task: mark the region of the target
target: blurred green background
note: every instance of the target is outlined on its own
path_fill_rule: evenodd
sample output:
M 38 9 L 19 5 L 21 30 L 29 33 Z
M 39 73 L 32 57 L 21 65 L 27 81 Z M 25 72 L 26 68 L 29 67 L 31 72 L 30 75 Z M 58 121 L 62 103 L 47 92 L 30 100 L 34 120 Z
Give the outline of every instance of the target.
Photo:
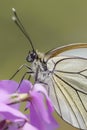
M 16 26 L 12 20 L 11 21 L 12 13 L 12 7 L 14 7 L 17 11 L 21 19 L 23 24 L 28 32 L 33 42 L 35 48 L 42 52 L 45 52 L 53 48 L 55 48 L 62 45 L 79 42 L 87 42 L 87 0 L 59 0 L 0 0 L 0 79 L 9 79 L 19 66 L 25 63 L 25 58 L 28 52 L 31 48 L 29 45 L 27 40 Z M 60 126 L 59 130 L 77 130 L 63 121 L 57 116 L 56 116 Z M 18 75 L 17 80 L 19 77 L 20 79 L 23 74 L 23 72 L 22 72 Z

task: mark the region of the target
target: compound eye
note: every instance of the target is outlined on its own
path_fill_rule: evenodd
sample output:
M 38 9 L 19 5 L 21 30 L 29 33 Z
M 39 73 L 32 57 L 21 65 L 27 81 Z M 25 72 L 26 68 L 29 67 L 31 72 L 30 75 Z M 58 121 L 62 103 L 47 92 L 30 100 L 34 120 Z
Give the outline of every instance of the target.
M 30 54 L 32 59 L 35 59 L 36 55 L 35 51 L 33 54 L 33 52 Z
M 27 55 L 26 60 L 29 62 L 33 62 L 36 58 L 37 60 L 37 54 L 34 52 L 29 52 L 28 57 Z

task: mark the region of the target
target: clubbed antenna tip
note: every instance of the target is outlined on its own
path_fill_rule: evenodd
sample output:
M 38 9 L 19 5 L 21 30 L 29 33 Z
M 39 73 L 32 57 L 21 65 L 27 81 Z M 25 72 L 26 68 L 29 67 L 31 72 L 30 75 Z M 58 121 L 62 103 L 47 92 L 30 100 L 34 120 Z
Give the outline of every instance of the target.
M 12 20 L 15 22 L 16 21 L 16 17 L 14 16 L 12 16 Z
M 16 24 L 25 36 L 28 40 L 30 43 L 33 50 L 34 50 L 33 44 L 29 36 L 24 27 L 17 14 L 15 8 L 12 8 L 12 9 L 14 16 L 13 14 L 12 19 Z
M 12 11 L 15 12 L 16 12 L 15 8 L 12 8 Z

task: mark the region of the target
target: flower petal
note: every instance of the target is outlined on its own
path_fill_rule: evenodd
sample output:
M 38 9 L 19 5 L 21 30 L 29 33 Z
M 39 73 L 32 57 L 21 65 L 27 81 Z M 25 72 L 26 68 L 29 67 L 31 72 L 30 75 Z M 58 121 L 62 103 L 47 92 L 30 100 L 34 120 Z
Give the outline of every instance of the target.
M 21 84 L 20 85 L 20 89 L 19 87 L 20 91 L 20 92 L 24 93 L 28 93 L 31 88 L 33 87 L 32 83 L 28 80 L 23 80 Z
M 21 130 L 39 130 L 37 128 L 33 126 L 28 123 L 25 123 L 25 124 L 22 129 L 18 129 Z
M 16 91 L 18 87 L 18 83 L 12 80 L 1 80 L 0 83 L 0 91 L 3 90 L 7 92 L 8 94 L 12 94 L 10 93 L 16 92 Z
M 17 89 L 19 85 L 18 83 L 12 80 L 1 80 L 0 83 L 0 102 L 5 103 L 5 104 L 8 103 L 9 98 L 10 94 L 14 94 L 12 93 L 16 92 Z M 19 108 L 19 104 L 15 104 L 13 105 L 10 106 L 17 109 Z
M 46 89 L 41 85 L 43 84 L 35 84 L 33 88 L 33 91 L 29 94 L 31 94 L 32 100 L 30 106 L 30 120 L 31 124 L 38 128 L 40 130 L 53 130 L 57 128 L 58 128 L 58 124 L 54 118 L 52 114 L 53 114 L 54 110 L 52 103 L 48 96 Z M 44 101 L 44 97 L 46 101 L 45 103 Z
M 35 111 L 38 115 L 39 116 L 44 120 L 49 123 L 49 116 L 48 115 L 46 106 L 44 100 L 44 95 L 38 92 L 36 92 L 32 91 L 30 94 L 32 98 L 32 104 L 35 110 Z
M 33 91 L 38 92 L 40 92 L 44 94 L 46 98 L 47 106 L 48 104 L 50 108 L 50 112 L 51 110 L 53 113 L 54 109 L 53 105 L 49 97 L 46 89 L 45 88 L 44 84 L 36 83 L 33 88 Z
M 28 118 L 23 114 L 19 111 L 8 106 L 2 103 L 0 103 L 0 115 L 3 115 L 5 119 L 13 121 L 17 119 L 19 119 L 28 120 Z

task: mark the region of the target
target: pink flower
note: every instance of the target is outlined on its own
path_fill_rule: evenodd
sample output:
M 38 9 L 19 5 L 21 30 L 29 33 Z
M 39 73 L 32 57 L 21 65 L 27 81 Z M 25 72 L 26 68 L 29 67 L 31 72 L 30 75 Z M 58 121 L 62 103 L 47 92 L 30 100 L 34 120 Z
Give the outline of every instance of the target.
M 29 98 L 29 104 L 28 102 L 27 107 L 30 111 L 30 114 L 28 116 L 30 119 L 30 123 L 34 126 L 38 128 L 38 130 L 56 130 L 54 129 L 58 128 L 58 124 L 54 118 L 52 114 L 53 114 L 54 110 L 53 105 L 52 107 L 52 103 L 48 96 L 47 92 L 43 86 L 43 84 L 37 83 L 36 83 L 33 87 L 31 83 L 31 90 L 29 87 L 29 94 L 31 97 L 31 101 Z M 23 92 L 27 92 L 27 88 L 29 85 L 28 86 L 29 81 L 24 80 L 22 86 L 24 89 L 26 85 L 27 86 L 26 89 L 25 89 L 21 92 L 25 91 Z M 20 88 L 21 90 L 21 85 Z
M 17 89 L 19 85 L 17 82 L 10 80 L 3 80 L 1 81 L 0 82 L 0 130 L 5 130 L 3 129 L 8 128 L 8 130 L 29 130 L 27 129 L 34 130 L 56 130 L 54 129 L 58 128 L 58 124 L 55 120 L 52 114 L 53 114 L 54 110 L 51 102 L 44 87 L 43 88 L 43 84 L 37 84 L 33 85 L 27 80 L 23 80 L 20 86 L 18 92 Z M 29 109 L 30 113 L 26 115 L 25 115 L 19 110 L 20 106 L 20 102 L 23 102 L 21 101 L 26 101 L 27 104 L 25 109 Z

